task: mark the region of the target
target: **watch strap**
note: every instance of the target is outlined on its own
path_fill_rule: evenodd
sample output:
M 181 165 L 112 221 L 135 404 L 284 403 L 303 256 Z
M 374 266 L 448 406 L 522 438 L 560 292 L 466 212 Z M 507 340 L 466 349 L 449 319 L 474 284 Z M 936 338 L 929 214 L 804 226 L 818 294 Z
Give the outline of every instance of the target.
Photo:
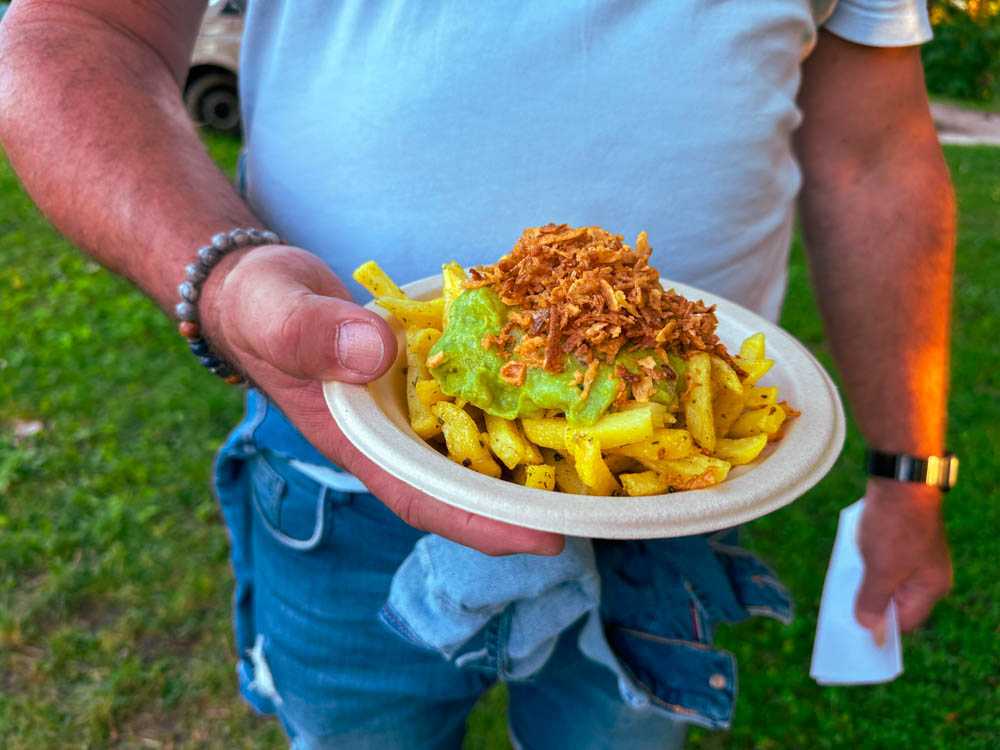
M 943 491 L 948 491 L 956 484 L 958 472 L 958 459 L 950 453 L 940 456 L 919 457 L 903 453 L 888 453 L 869 448 L 866 455 L 868 475 L 903 481 L 923 483 L 936 487 Z

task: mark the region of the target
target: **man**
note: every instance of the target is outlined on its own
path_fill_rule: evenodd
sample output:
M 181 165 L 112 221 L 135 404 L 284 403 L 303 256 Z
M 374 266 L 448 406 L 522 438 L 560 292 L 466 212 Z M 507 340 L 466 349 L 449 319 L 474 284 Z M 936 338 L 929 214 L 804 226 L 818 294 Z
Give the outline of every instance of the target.
M 208 274 L 197 301 L 202 330 L 216 352 L 260 386 L 247 417 L 220 457 L 217 478 L 237 575 L 237 640 L 244 693 L 259 709 L 277 711 L 297 747 L 448 747 L 459 741 L 464 715 L 498 671 L 467 672 L 402 642 L 374 621 L 394 571 L 425 529 L 494 555 L 559 553 L 563 539 L 468 514 L 420 494 L 362 456 L 333 425 L 320 394 L 319 379 L 367 382 L 383 373 L 395 355 L 395 341 L 380 319 L 356 305 L 342 279 L 360 261 L 375 257 L 402 282 L 433 273 L 446 258 L 469 264 L 493 260 L 527 226 L 545 223 L 596 224 L 627 235 L 647 229 L 664 275 L 713 290 L 775 318 L 779 312 L 796 194 L 827 332 L 863 435 L 877 450 L 923 457 L 943 454 L 954 211 L 948 176 L 930 119 L 917 44 L 927 39 L 926 14 L 917 0 L 510 4 L 466 9 L 457 3 L 257 2 L 250 8 L 241 77 L 247 150 L 241 199 L 204 153 L 178 95 L 205 1 L 126 3 L 109 0 L 19 0 L 5 19 L 0 40 L 0 137 L 28 191 L 57 227 L 111 269 L 131 279 L 169 312 L 185 267 L 213 234 L 237 227 L 272 227 L 287 243 L 230 252 Z M 677 703 L 657 713 L 633 710 L 620 701 L 611 680 L 564 641 L 536 684 L 511 684 L 511 734 L 520 747 L 658 747 L 683 740 L 683 720 L 703 719 L 704 685 L 676 685 Z M 906 630 L 919 625 L 951 584 L 938 489 L 924 484 L 872 478 L 860 535 L 867 568 L 856 616 L 877 633 L 890 597 Z M 692 613 L 713 611 L 715 581 L 692 595 Z M 711 674 L 711 691 L 733 693 L 723 675 Z

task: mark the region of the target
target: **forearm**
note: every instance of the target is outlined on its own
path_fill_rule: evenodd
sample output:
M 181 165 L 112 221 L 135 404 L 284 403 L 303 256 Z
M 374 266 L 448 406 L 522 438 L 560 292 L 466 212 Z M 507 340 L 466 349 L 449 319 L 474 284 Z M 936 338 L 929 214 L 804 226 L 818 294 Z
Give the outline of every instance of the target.
M 955 234 L 954 197 L 929 110 L 919 52 L 917 47 L 885 48 L 865 47 L 821 30 L 816 48 L 804 66 L 799 102 L 804 117 L 795 142 L 803 177 L 800 211 L 813 279 L 830 344 L 860 429 L 870 445 L 881 450 L 925 455 L 940 454 L 944 447 L 948 374 L 950 313 Z M 865 491 L 866 505 L 857 534 L 866 572 L 854 606 L 858 620 L 880 639 L 890 599 L 896 603 L 900 626 L 906 631 L 919 625 L 951 584 L 951 569 L 940 509 L 941 491 L 926 484 L 870 478 Z
M 216 232 L 235 226 L 261 226 L 208 156 L 182 106 L 177 79 L 185 70 L 173 66 L 143 40 L 87 12 L 36 3 L 20 9 L 16 4 L 0 30 L 0 100 L 0 140 L 27 191 L 54 225 L 76 244 L 112 270 L 130 278 L 167 310 L 176 302 L 176 287 L 196 248 Z
M 944 444 L 948 374 L 950 311 L 955 232 L 953 194 L 940 149 L 932 133 L 921 133 L 916 140 L 896 139 L 893 148 L 855 165 L 823 176 L 807 175 L 801 203 L 801 214 L 811 269 L 828 338 L 858 423 L 867 441 L 878 449 L 922 455 L 941 454 Z

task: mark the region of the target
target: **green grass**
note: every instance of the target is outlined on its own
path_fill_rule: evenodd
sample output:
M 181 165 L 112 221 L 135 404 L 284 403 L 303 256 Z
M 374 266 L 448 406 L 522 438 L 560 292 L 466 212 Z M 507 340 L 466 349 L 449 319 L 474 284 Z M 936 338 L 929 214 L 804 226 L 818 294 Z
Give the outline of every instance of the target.
M 59 238 L 31 206 L 6 163 L 0 160 L 0 509 L 0 746 L 12 749 L 81 747 L 282 748 L 282 735 L 273 721 L 253 717 L 236 696 L 229 620 L 231 583 L 225 533 L 208 485 L 211 454 L 241 413 L 240 395 L 194 365 L 168 321 L 129 285 L 102 270 Z M 842 459 L 825 481 L 797 503 L 749 526 L 747 536 L 753 547 L 774 563 L 796 596 L 799 617 L 789 628 L 765 620 L 722 629 L 719 643 L 738 654 L 742 672 L 735 726 L 730 733 L 693 732 L 692 748 L 989 747 L 999 731 L 1000 593 L 994 560 L 1000 508 L 997 486 L 1000 409 L 1000 238 L 1000 150 L 952 147 L 947 153 L 958 188 L 961 210 L 950 441 L 963 460 L 963 481 L 947 500 L 946 513 L 956 566 L 956 591 L 905 644 L 906 674 L 890 686 L 820 689 L 807 676 L 817 605 L 838 509 L 861 493 L 860 443 L 853 427 Z M 799 248 L 795 249 L 783 323 L 829 364 Z M 503 689 L 490 692 L 472 716 L 467 749 L 506 749 Z M 222 138 L 207 138 L 214 157 L 231 170 L 238 144 Z M 17 423 L 41 421 L 41 433 L 15 440 Z

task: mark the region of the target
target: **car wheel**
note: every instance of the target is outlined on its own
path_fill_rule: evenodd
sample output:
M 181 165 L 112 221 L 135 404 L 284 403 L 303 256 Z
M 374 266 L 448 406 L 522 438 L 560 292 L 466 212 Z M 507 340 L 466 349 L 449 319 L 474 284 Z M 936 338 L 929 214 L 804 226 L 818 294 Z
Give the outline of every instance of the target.
M 206 73 L 198 77 L 188 85 L 184 97 L 188 112 L 195 121 L 221 132 L 238 134 L 240 129 L 240 111 L 236 77 L 229 73 L 219 71 Z

